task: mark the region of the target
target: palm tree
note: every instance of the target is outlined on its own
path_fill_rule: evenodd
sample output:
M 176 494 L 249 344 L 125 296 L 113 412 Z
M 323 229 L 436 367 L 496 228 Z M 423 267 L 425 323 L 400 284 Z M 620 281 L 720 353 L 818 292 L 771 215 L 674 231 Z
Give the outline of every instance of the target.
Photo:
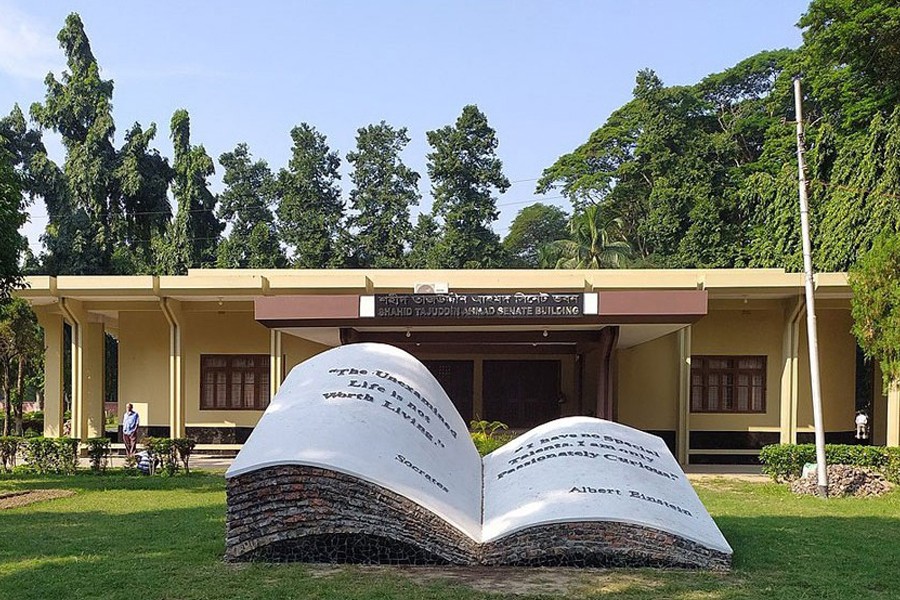
M 631 249 L 623 234 L 623 220 L 613 212 L 607 204 L 593 204 L 586 207 L 583 211 L 572 216 L 569 224 L 570 239 L 553 242 L 553 246 L 558 250 L 560 256 L 556 263 L 556 268 L 585 269 L 620 268 L 631 253 Z

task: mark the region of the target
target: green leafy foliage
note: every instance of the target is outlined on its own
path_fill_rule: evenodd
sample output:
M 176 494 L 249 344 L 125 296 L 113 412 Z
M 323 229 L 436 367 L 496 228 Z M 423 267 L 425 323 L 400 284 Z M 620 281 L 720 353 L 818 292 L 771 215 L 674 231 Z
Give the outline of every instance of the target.
M 882 235 L 876 239 L 873 248 L 860 259 L 850 273 L 849 282 L 853 292 L 851 308 L 854 321 L 853 332 L 867 357 L 876 359 L 881 367 L 886 388 L 900 386 L 900 233 Z
M 190 473 L 189 468 L 189 464 L 190 458 L 196 445 L 196 441 L 189 438 L 176 438 L 172 440 L 173 447 L 184 469 L 185 473 Z
M 4 436 L 0 438 L 0 468 L 6 473 L 12 471 L 16 466 L 16 462 L 19 450 L 22 441 L 19 437 Z
M 470 432 L 474 445 L 482 457 L 504 445 L 516 436 L 498 433 L 508 429 L 507 425 L 499 421 L 476 420 L 470 421 Z
M 900 448 L 889 448 L 877 446 L 827 444 L 825 447 L 826 463 L 848 465 L 871 468 L 881 472 L 890 481 L 900 484 Z M 790 481 L 799 477 L 805 464 L 816 463 L 816 453 L 814 444 L 795 445 L 791 444 L 766 445 L 760 452 L 760 461 L 763 465 L 762 469 L 763 473 L 769 475 L 776 481 Z
M 541 268 L 541 248 L 568 237 L 568 216 L 565 211 L 555 206 L 540 203 L 536 203 L 521 209 L 512 222 L 506 236 L 503 240 L 503 246 L 509 258 L 509 266 L 515 268 Z
M 44 345 L 42 331 L 28 302 L 20 298 L 0 300 L 0 395 L 5 401 L 5 415 L 3 421 L 3 435 L 8 435 L 13 432 L 21 436 L 24 432 L 23 406 L 27 381 L 33 378 L 42 370 Z
M 498 143 L 495 131 L 489 125 L 486 116 L 474 105 L 466 105 L 455 123 L 427 133 L 427 139 L 433 150 L 428 155 L 428 173 L 432 183 L 433 213 L 443 224 L 441 238 L 432 255 L 432 263 L 425 266 L 436 268 L 496 268 L 505 265 L 505 255 L 498 236 L 491 230 L 491 225 L 498 217 L 495 193 L 504 193 L 511 185 L 502 171 L 502 163 L 496 154 Z
M 288 263 L 280 246 L 273 211 L 276 199 L 275 178 L 264 160 L 253 161 L 247 144 L 239 144 L 232 152 L 223 153 L 219 159 L 225 171 L 222 179 L 227 188 L 219 195 L 219 216 L 225 224 L 231 224 L 230 234 L 222 242 L 218 249 L 216 266 L 222 268 L 283 268 Z
M 624 266 L 624 260 L 631 254 L 631 249 L 623 234 L 623 220 L 615 214 L 614 208 L 605 203 L 588 205 L 573 216 L 569 223 L 569 239 L 558 240 L 552 244 L 556 251 L 556 267 L 571 269 L 591 269 L 614 268 Z
M 12 289 L 22 284 L 22 276 L 19 262 L 20 256 L 26 246 L 24 238 L 19 234 L 19 228 L 26 222 L 25 205 L 19 177 L 14 168 L 12 155 L 0 145 L 0 301 L 8 297 Z
M 109 439 L 105 437 L 91 438 L 86 440 L 87 454 L 90 460 L 91 470 L 95 473 L 104 473 L 108 467 L 111 450 L 111 444 Z
M 343 259 L 338 250 L 338 241 L 343 208 L 338 182 L 340 162 L 337 152 L 331 150 L 324 135 L 307 123 L 302 123 L 291 130 L 292 152 L 287 168 L 282 169 L 278 174 L 277 183 L 279 230 L 282 240 L 292 253 L 291 266 L 303 268 L 322 268 L 340 266 Z
M 27 463 L 29 471 L 40 474 L 54 473 L 59 474 L 72 474 L 77 471 L 80 440 L 73 438 L 56 438 L 35 437 L 22 439 L 19 446 Z
M 173 192 L 178 208 L 174 221 L 170 225 L 162 250 L 160 260 L 163 272 L 170 274 L 185 274 L 189 268 L 212 267 L 215 263 L 217 246 L 224 226 L 215 215 L 217 199 L 209 189 L 207 179 L 215 173 L 214 163 L 203 147 L 191 145 L 189 113 L 180 108 L 173 115 L 171 122 L 171 137 L 174 149 L 174 173 Z
M 347 153 L 347 161 L 354 167 L 349 177 L 354 187 L 350 192 L 351 208 L 357 212 L 348 219 L 348 224 L 354 231 L 347 253 L 351 264 L 356 267 L 401 268 L 405 266 L 406 245 L 411 240 L 410 207 L 418 205 L 420 197 L 418 190 L 419 175 L 403 163 L 400 155 L 410 140 L 406 128 L 396 129 L 383 121 L 357 130 L 357 151 Z

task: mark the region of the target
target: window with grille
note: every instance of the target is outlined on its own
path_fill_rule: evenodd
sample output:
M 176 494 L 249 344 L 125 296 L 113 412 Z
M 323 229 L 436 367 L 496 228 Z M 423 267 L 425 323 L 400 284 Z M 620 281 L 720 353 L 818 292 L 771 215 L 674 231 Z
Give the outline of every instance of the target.
M 268 406 L 270 397 L 270 355 L 201 355 L 201 363 L 200 408 L 204 410 L 263 410 Z
M 766 356 L 691 356 L 691 412 L 700 413 L 706 412 L 727 413 L 765 413 L 766 377 Z

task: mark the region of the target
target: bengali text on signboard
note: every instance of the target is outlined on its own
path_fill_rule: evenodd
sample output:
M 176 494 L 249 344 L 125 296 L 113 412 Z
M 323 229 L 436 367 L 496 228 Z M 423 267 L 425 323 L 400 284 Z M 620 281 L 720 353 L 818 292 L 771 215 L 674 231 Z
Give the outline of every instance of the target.
M 446 294 L 376 294 L 374 298 L 375 307 L 374 316 L 378 318 L 393 319 L 415 318 L 430 319 L 453 318 L 457 319 L 538 318 L 576 318 L 584 315 L 584 295 L 580 293 L 539 293 L 469 294 L 450 293 Z

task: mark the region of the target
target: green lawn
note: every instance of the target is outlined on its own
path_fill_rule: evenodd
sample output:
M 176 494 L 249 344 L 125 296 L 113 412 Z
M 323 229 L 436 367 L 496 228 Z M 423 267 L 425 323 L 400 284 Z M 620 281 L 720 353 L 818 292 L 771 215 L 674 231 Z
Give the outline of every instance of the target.
M 225 495 L 222 475 L 163 478 L 82 475 L 74 478 L 0 478 L 0 491 L 31 488 L 67 488 L 78 492 L 73 496 L 0 512 L 0 598 L 13 600 L 102 598 L 122 600 L 284 598 L 501 598 L 504 594 L 477 591 L 461 580 L 492 581 L 500 589 L 512 590 L 517 582 L 535 597 L 552 597 L 564 588 L 574 597 L 703 599 L 762 598 L 806 599 L 897 598 L 900 593 L 900 490 L 880 499 L 822 501 L 813 497 L 795 498 L 782 486 L 719 480 L 698 485 L 700 495 L 735 550 L 735 570 L 723 575 L 699 572 L 498 569 L 472 574 L 464 569 L 369 568 L 355 567 L 324 568 L 299 565 L 228 565 L 223 563 Z

